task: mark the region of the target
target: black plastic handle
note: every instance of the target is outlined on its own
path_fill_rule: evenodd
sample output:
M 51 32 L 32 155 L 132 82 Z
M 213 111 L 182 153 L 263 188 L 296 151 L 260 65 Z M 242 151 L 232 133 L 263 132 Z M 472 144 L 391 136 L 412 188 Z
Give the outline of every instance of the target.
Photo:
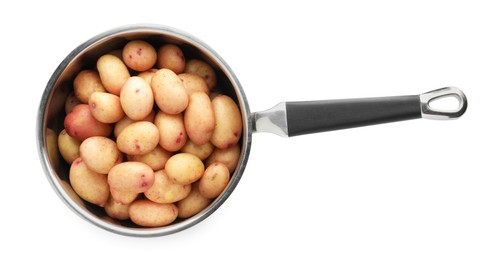
M 343 129 L 406 120 L 420 118 L 421 112 L 420 95 L 403 96 L 368 98 L 346 99 L 315 101 L 293 102 L 286 102 L 286 113 L 288 129 L 288 136 L 294 136 L 313 133 Z

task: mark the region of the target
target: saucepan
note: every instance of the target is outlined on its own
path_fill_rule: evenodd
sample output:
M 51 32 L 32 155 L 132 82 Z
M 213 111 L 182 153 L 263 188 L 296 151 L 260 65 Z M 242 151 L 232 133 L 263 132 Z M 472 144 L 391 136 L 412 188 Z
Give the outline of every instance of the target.
M 136 24 L 116 28 L 97 35 L 78 46 L 56 68 L 48 82 L 40 102 L 37 120 L 36 133 L 38 150 L 44 171 L 51 186 L 63 202 L 80 217 L 101 228 L 122 235 L 144 237 L 167 235 L 187 229 L 206 219 L 222 205 L 231 194 L 243 175 L 251 150 L 252 134 L 258 132 L 269 132 L 285 137 L 371 125 L 418 118 L 439 119 L 455 119 L 463 115 L 467 108 L 467 99 L 461 90 L 455 87 L 445 87 L 421 94 L 347 99 L 282 102 L 265 111 L 251 112 L 244 90 L 230 66 L 209 46 L 195 36 L 175 28 L 151 24 Z M 223 192 L 201 211 L 189 218 L 179 219 L 168 225 L 160 227 L 140 227 L 128 221 L 118 221 L 108 217 L 102 208 L 82 200 L 73 190 L 69 184 L 69 165 L 55 158 L 57 152 L 50 151 L 53 138 L 49 137 L 50 131 L 59 134 L 64 127 L 63 122 L 65 115 L 65 100 L 73 90 L 72 81 L 76 74 L 88 66 L 92 66 L 100 55 L 120 48 L 133 39 L 142 39 L 154 44 L 171 43 L 180 46 L 183 51 L 192 57 L 203 60 L 212 66 L 217 75 L 219 91 L 232 98 L 239 108 L 242 121 L 242 134 L 239 141 L 240 152 L 235 169 L 231 174 L 228 183 Z M 457 101 L 457 108 L 439 109 L 432 106 L 432 102 L 441 99 L 454 97 Z

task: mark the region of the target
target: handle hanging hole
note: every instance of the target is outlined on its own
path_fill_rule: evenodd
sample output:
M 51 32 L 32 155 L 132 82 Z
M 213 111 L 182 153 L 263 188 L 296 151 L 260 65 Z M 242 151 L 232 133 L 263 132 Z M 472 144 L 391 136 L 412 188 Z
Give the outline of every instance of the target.
M 459 89 L 454 87 L 447 87 L 432 91 L 421 94 L 420 97 L 421 113 L 423 118 L 436 119 L 454 119 L 459 117 L 463 115 L 467 108 L 467 101 L 466 97 L 463 92 Z
M 434 98 L 427 104 L 431 107 L 430 108 L 437 111 L 454 112 L 459 110 L 461 106 L 461 102 L 458 96 L 451 94 L 452 95 L 447 95 L 435 98 Z

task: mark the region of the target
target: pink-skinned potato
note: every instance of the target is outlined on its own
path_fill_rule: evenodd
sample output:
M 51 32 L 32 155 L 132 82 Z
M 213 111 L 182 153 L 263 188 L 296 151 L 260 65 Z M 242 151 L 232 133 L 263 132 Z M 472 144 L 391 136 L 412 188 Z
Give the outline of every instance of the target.
M 185 129 L 183 115 L 181 114 L 168 114 L 162 111 L 158 111 L 155 117 L 154 122 L 159 131 L 159 143 L 165 150 L 173 152 L 180 150 L 185 144 L 187 140 L 187 134 Z
M 203 92 L 196 92 L 191 94 L 189 98 L 189 103 L 187 108 L 184 114 L 184 123 L 187 134 L 189 138 L 194 144 L 198 145 L 202 145 L 210 141 L 216 124 L 213 110 L 211 101 L 208 95 Z
M 170 224 L 175 221 L 178 215 L 178 208 L 173 204 L 164 204 L 153 202 L 149 200 L 145 199 L 141 199 L 133 202 L 129 207 L 129 214 L 130 218 L 135 224 L 146 227 L 155 227 L 164 226 Z
M 229 96 L 223 95 L 217 95 L 212 101 L 212 107 L 214 112 L 216 125 L 211 138 L 211 142 L 218 148 L 223 149 L 228 148 L 237 144 L 242 134 L 242 121 L 241 114 L 239 108 L 235 102 Z
M 94 136 L 103 136 L 107 137 L 111 135 L 113 127 L 113 125 L 100 122 L 94 118 L 90 111 L 89 104 L 80 104 L 75 106 L 71 112 L 65 117 L 64 124 L 67 133 L 78 140 L 82 141 L 89 137 Z
M 139 193 L 144 192 L 152 186 L 154 182 L 154 171 L 147 165 L 143 163 L 139 162 L 123 162 L 118 164 L 111 168 L 108 174 L 108 182 L 111 189 L 122 192 L 132 192 Z
M 109 186 L 107 180 L 107 175 L 97 173 L 89 169 L 81 157 L 74 160 L 70 168 L 69 175 L 69 179 L 72 187 L 75 192 L 84 200 L 96 205 L 103 207 L 107 201 L 109 197 L 110 193 Z
M 94 136 L 86 139 L 82 142 L 79 148 L 80 150 L 80 155 L 88 167 L 92 170 L 98 173 L 104 174 L 108 174 L 110 169 L 117 164 L 122 162 L 122 154 L 118 149 L 116 143 L 111 139 L 107 137 L 98 136 Z
M 140 194 L 139 192 L 131 191 L 123 191 L 115 189 L 111 187 L 110 190 L 111 197 L 112 197 L 114 201 L 118 203 L 127 205 L 134 201 L 138 196 Z
M 159 142 L 159 138 L 160 134 L 158 129 L 153 123 L 145 121 L 138 121 L 129 125 L 123 129 L 121 133 L 117 136 L 116 143 L 119 150 L 124 153 L 128 155 L 142 155 L 152 151 L 157 146 Z

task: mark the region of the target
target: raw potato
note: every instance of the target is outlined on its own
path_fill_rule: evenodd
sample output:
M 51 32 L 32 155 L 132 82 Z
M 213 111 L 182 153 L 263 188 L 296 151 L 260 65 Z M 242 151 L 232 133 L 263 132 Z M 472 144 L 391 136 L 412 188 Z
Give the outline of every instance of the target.
M 51 164 L 54 169 L 58 168 L 60 163 L 60 159 L 58 147 L 58 137 L 54 131 L 55 130 L 49 129 L 51 128 L 46 128 L 46 141 L 45 139 L 47 153 Z
M 159 145 L 157 145 L 155 149 L 148 153 L 141 155 L 128 155 L 127 157 L 128 161 L 136 161 L 144 163 L 151 167 L 154 171 L 157 171 L 163 169 L 167 161 L 173 154 L 173 153 L 165 150 Z
M 159 132 L 157 127 L 153 123 L 145 121 L 139 121 L 131 124 L 124 128 L 118 136 L 116 141 L 118 149 L 124 153 L 131 155 L 142 155 L 147 153 L 153 150 L 158 145 L 159 139 Z
M 153 76 L 151 82 L 151 87 L 153 91 L 155 102 L 160 109 L 164 112 L 170 114 L 177 114 L 183 112 L 186 108 L 188 104 L 188 97 L 182 83 L 181 79 L 172 71 L 164 68 L 157 71 Z
M 207 96 L 210 92 L 210 91 L 204 79 L 198 75 L 193 73 L 183 73 L 178 75 L 178 77 L 182 80 L 184 88 L 189 97 L 192 93 L 201 91 L 207 94 Z
M 97 61 L 96 65 L 103 85 L 107 91 L 113 94 L 118 95 L 120 94 L 120 91 L 125 82 L 130 76 L 128 69 L 122 60 L 115 56 L 110 54 L 107 54 L 100 57 Z
M 90 111 L 89 105 L 85 104 L 80 104 L 75 106 L 71 112 L 65 117 L 64 124 L 67 133 L 71 136 L 81 141 L 82 141 L 89 137 L 94 136 L 110 136 L 112 132 L 113 125 L 100 122 L 93 117 Z
M 73 189 L 82 199 L 96 205 L 103 207 L 107 201 L 110 194 L 109 186 L 107 180 L 107 175 L 97 173 L 89 169 L 86 165 L 81 158 L 77 158 L 72 164 L 70 168 L 69 177 L 70 182 Z
M 209 89 L 210 90 L 214 89 L 217 84 L 217 77 L 215 72 L 213 68 L 207 63 L 201 60 L 197 59 L 192 59 L 188 61 L 187 60 L 184 72 L 187 73 L 193 73 L 198 75 L 202 77 L 205 81 L 206 82 Z
M 166 44 L 161 46 L 158 50 L 157 55 L 157 64 L 158 68 L 164 68 L 172 70 L 174 73 L 178 74 L 183 72 L 185 68 L 185 57 L 181 49 L 177 45 L 171 44 Z
M 159 131 L 159 143 L 165 150 L 173 152 L 180 150 L 185 144 L 187 140 L 187 136 L 185 128 L 182 114 L 178 114 L 174 115 L 168 114 L 160 111 L 155 115 L 154 123 Z
M 135 224 L 146 227 L 156 227 L 163 226 L 167 225 L 171 223 L 177 218 L 178 214 L 178 208 L 173 204 L 164 204 L 156 203 L 146 199 L 141 199 L 143 200 L 138 200 L 132 203 L 129 208 L 129 214 L 130 218 Z
M 58 147 L 62 157 L 69 164 L 71 164 L 76 158 L 80 157 L 80 148 L 81 142 L 67 134 L 66 130 L 64 128 L 60 133 L 58 137 Z
M 141 192 L 129 191 L 121 191 L 116 189 L 110 188 L 110 193 L 114 201 L 121 204 L 125 204 L 125 205 L 129 204 L 135 200 L 137 200 L 136 199 L 140 193 Z
M 190 184 L 200 179 L 204 172 L 204 164 L 199 158 L 192 154 L 186 153 L 180 153 L 174 155 L 168 159 L 165 167 L 166 173 L 172 182 L 184 185 Z
M 152 45 L 145 41 L 139 40 L 132 40 L 125 45 L 122 51 L 122 55 L 124 63 L 130 68 L 137 71 L 144 71 L 150 69 L 155 65 L 157 58 L 157 54 L 155 49 Z
M 237 144 L 241 136 L 242 132 L 242 123 L 241 114 L 239 109 L 236 103 L 229 97 L 225 95 L 219 95 L 212 100 L 212 105 L 215 117 L 216 122 L 216 126 L 214 130 L 213 134 L 211 138 L 211 142 L 217 147 L 221 149 L 228 148 Z
M 232 147 L 224 149 L 215 148 L 211 155 L 207 158 L 206 163 L 207 167 L 213 163 L 218 162 L 223 163 L 228 169 L 231 173 L 234 171 L 238 163 L 240 156 L 240 147 L 241 146 L 237 145 L 232 146 Z
M 199 186 L 199 182 L 195 182 L 192 186 L 190 194 L 184 199 L 175 203 L 178 209 L 178 217 L 183 218 L 188 218 L 198 213 L 204 209 L 210 204 L 212 200 L 204 197 L 200 194 L 198 186 Z
M 132 192 L 139 193 L 143 192 L 147 190 L 153 185 L 154 181 L 154 173 L 152 169 L 147 165 L 143 163 L 139 162 L 123 162 L 116 165 L 109 171 L 108 176 L 108 183 L 111 189 L 118 191 L 125 192 Z
M 154 100 L 152 90 L 149 84 L 143 79 L 137 76 L 133 76 L 127 80 L 121 90 L 120 95 L 120 100 L 121 106 L 123 110 L 128 117 L 133 120 L 141 120 L 148 116 L 153 110 Z
M 207 167 L 204 173 L 199 182 L 199 191 L 201 195 L 207 198 L 211 199 L 215 198 L 221 194 L 229 182 L 230 178 L 229 170 L 227 168 L 224 164 L 217 162 Z
M 189 138 L 194 144 L 198 145 L 202 145 L 209 142 L 216 125 L 215 120 L 214 114 L 211 101 L 207 94 L 203 92 L 195 92 L 189 97 L 189 101 L 188 106 L 184 114 L 184 123 L 187 134 Z
M 159 203 L 172 203 L 180 200 L 186 197 L 190 193 L 191 189 L 191 185 L 183 185 L 172 182 L 169 178 L 164 170 L 159 170 L 154 173 L 155 177 L 155 180 L 151 188 L 144 192 L 144 195 L 150 200 Z
M 121 105 L 119 97 L 111 93 L 95 92 L 90 97 L 88 101 L 89 106 L 92 114 L 95 119 L 103 123 L 114 123 L 122 119 L 125 115 Z
M 102 174 L 108 174 L 109 170 L 114 166 L 122 161 L 122 155 L 118 149 L 116 143 L 112 139 L 105 137 L 98 136 L 94 136 L 86 139 L 82 142 L 79 148 L 80 154 L 87 167 L 96 172 Z
M 125 220 L 129 219 L 129 211 L 128 213 L 129 208 L 129 204 L 122 204 L 116 201 L 111 197 L 110 196 L 107 202 L 104 207 L 104 209 L 108 216 L 109 216 L 115 219 L 121 220 Z
M 76 105 L 81 104 L 81 101 L 78 100 L 74 94 L 74 92 L 70 92 L 65 102 L 65 113 L 68 114 L 71 112 Z
M 131 124 L 135 122 L 137 122 L 136 121 L 129 118 L 130 117 L 125 116 L 125 117 L 116 123 L 115 122 L 114 131 L 114 136 L 117 138 L 120 133 L 126 127 Z M 140 121 L 154 122 L 155 114 L 157 114 L 153 111 L 151 111 L 151 112 L 148 116 L 141 120 Z
M 106 92 L 106 91 L 103 85 L 100 77 L 97 71 L 91 70 L 83 70 L 78 73 L 73 82 L 74 93 L 77 99 L 83 103 L 87 104 L 90 97 L 92 93 L 99 92 Z
M 195 145 L 191 140 L 187 140 L 186 144 L 181 148 L 181 151 L 186 153 L 190 153 L 198 157 L 202 161 L 206 159 L 211 155 L 214 150 L 214 145 L 210 142 L 208 142 L 202 145 Z
M 151 82 L 153 76 L 157 71 L 158 70 L 153 68 L 146 71 L 140 72 L 137 76 L 144 79 L 150 86 Z

